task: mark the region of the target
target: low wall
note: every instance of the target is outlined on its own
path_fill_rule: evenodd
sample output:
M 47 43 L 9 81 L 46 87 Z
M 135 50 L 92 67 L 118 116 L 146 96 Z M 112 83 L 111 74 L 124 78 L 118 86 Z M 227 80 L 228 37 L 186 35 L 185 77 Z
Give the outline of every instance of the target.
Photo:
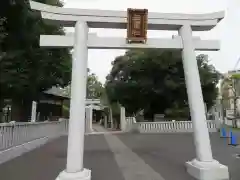
M 44 144 L 50 140 L 67 134 L 68 128 L 68 121 L 66 120 L 61 120 L 57 121 L 51 122 L 21 123 L 4 123 L 0 124 L 0 164 L 19 156 L 36 148 Z
M 23 123 L 1 123 L 0 126 L 0 151 L 19 145 L 32 141 L 36 139 L 47 137 L 50 137 L 59 136 L 64 133 L 67 133 L 67 129 L 68 121 L 64 120 L 59 120 L 61 121 L 45 122 L 37 122 L 33 123 L 29 122 Z
M 225 124 L 231 127 L 233 127 L 233 120 L 225 118 L 224 123 Z M 240 119 L 237 119 L 237 128 L 240 128 Z
M 174 122 L 150 122 L 138 123 L 139 125 L 139 131 L 142 133 L 156 133 L 160 132 L 161 133 L 165 133 L 184 132 L 193 132 L 193 126 L 192 121 L 178 121 Z M 211 132 L 216 132 L 216 124 L 213 122 L 212 121 L 208 121 L 207 124 L 210 133 Z
M 36 148 L 41 146 L 49 141 L 49 138 L 45 137 L 43 138 L 37 139 L 20 145 L 12 147 L 8 149 L 1 151 L 0 152 L 0 164 L 1 164 L 17 157 Z
M 131 117 L 127 117 L 126 120 L 127 124 L 126 129 L 126 131 L 138 131 L 141 133 L 165 133 L 184 132 L 193 132 L 193 126 L 192 121 L 177 121 L 159 122 L 136 122 L 135 118 Z M 210 120 L 208 121 L 207 122 L 207 126 L 209 130 L 209 132 L 216 132 L 217 130 L 217 126 L 215 122 L 215 121 Z

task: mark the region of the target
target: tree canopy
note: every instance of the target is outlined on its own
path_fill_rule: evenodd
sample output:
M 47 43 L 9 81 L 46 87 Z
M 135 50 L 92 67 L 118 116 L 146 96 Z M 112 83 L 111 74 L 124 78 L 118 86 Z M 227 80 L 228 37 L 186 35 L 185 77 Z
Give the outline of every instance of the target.
M 94 73 L 90 73 L 90 69 L 88 69 L 87 83 L 86 92 L 86 98 L 91 99 L 101 99 L 104 93 L 104 88 L 102 84 L 98 79 L 98 78 Z M 70 97 L 71 95 L 71 86 L 69 85 L 60 90 L 63 95 Z
M 33 12 L 28 5 L 28 1 L 22 0 L 4 0 L 1 3 L 1 8 L 3 11 L 3 17 L 1 20 L 2 25 L 1 28 L 1 48 L 0 75 L 1 101 L 6 98 L 11 99 L 16 102 L 24 102 L 29 103 L 33 100 L 38 100 L 39 93 L 53 86 L 64 86 L 70 83 L 71 71 L 71 55 L 68 49 L 48 49 L 39 47 L 39 40 L 40 34 L 64 34 L 63 27 L 55 24 L 53 25 L 46 24 L 41 17 L 39 13 Z M 36 0 L 40 2 L 53 5 L 62 6 L 59 0 Z M 4 36 L 2 36 L 2 31 L 4 31 Z
M 102 84 L 98 79 L 98 78 L 94 73 L 90 73 L 88 76 L 87 81 L 87 93 L 86 97 L 90 99 L 97 99 L 101 98 L 104 89 Z
M 160 113 L 169 114 L 169 116 L 188 116 L 188 104 L 181 54 L 179 51 L 162 51 L 154 49 L 147 49 L 145 50 L 131 50 L 126 52 L 125 55 L 117 57 L 112 63 L 113 67 L 110 73 L 107 77 L 106 90 L 108 97 L 111 102 L 118 102 L 124 106 L 125 106 L 128 113 L 135 113 L 143 108 L 147 116 L 151 116 L 156 113 Z M 213 66 L 208 64 L 208 56 L 203 54 L 197 56 L 199 70 L 203 92 L 204 100 L 209 108 L 213 104 L 217 94 L 217 90 L 216 85 L 219 79 L 219 74 Z

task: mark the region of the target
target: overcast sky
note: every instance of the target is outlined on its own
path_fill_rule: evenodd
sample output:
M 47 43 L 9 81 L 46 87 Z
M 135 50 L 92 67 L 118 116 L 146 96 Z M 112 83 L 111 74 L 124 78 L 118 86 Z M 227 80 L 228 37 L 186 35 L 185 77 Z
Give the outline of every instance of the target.
M 201 52 L 208 54 L 211 60 L 211 62 L 220 72 L 226 72 L 233 69 L 240 55 L 240 0 L 65 0 L 65 7 L 72 8 L 114 10 L 125 10 L 128 8 L 145 8 L 149 10 L 149 12 L 176 13 L 205 13 L 226 10 L 226 17 L 220 22 L 216 28 L 208 32 L 194 33 L 194 36 L 199 36 L 203 39 L 219 39 L 221 42 L 221 50 L 217 52 Z M 124 54 L 125 51 L 121 50 L 89 50 L 88 61 L 88 66 L 92 72 L 96 74 L 101 82 L 105 82 L 105 78 L 111 69 L 111 62 L 117 56 Z M 97 29 L 90 29 L 90 32 L 94 32 L 98 34 L 98 36 L 107 36 L 126 37 L 126 30 Z M 148 37 L 170 37 L 178 32 L 154 31 L 148 32 Z M 240 68 L 240 64 L 237 68 Z

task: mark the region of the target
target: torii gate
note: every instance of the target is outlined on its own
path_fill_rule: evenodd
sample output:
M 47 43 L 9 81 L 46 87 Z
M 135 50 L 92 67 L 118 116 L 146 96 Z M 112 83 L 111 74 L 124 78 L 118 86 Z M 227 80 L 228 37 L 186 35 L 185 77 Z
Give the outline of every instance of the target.
M 85 129 L 86 134 L 87 133 L 91 133 L 93 129 L 92 128 L 93 112 L 93 104 L 98 104 L 99 106 L 100 102 L 100 99 L 86 99 L 85 109 L 86 113 Z
M 91 170 L 83 168 L 84 136 L 84 125 L 86 86 L 87 63 L 88 55 L 88 49 L 120 49 L 145 48 L 178 49 L 182 51 L 183 64 L 191 117 L 193 122 L 194 136 L 196 151 L 196 158 L 186 163 L 188 173 L 198 179 L 205 180 L 221 180 L 229 179 L 228 168 L 217 161 L 213 159 L 206 119 L 202 92 L 196 58 L 194 50 L 219 50 L 221 44 L 216 40 L 204 40 L 192 37 L 192 31 L 207 31 L 215 27 L 224 16 L 224 12 L 219 12 L 208 14 L 180 14 L 148 13 L 148 30 L 178 30 L 179 36 L 172 37 L 172 39 L 159 39 L 161 38 L 147 39 L 147 43 L 141 44 L 134 43 L 132 44 L 127 43 L 125 38 L 112 38 L 98 37 L 94 34 L 88 34 L 88 28 L 126 29 L 127 25 L 127 13 L 123 11 L 95 10 L 61 8 L 30 1 L 31 8 L 41 12 L 42 18 L 60 23 L 65 26 L 71 27 L 75 27 L 75 31 L 74 36 L 41 35 L 40 40 L 40 46 L 56 47 L 74 47 L 74 52 L 72 66 L 71 103 L 68 140 L 67 161 L 66 170 L 60 173 L 56 180 L 91 180 Z

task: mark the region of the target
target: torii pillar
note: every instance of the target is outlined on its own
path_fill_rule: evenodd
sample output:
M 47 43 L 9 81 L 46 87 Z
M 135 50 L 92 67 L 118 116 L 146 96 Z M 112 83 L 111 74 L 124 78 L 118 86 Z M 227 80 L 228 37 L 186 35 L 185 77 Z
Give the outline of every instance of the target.
M 85 107 L 86 93 L 87 71 L 88 48 L 87 45 L 88 31 L 88 27 L 86 22 L 77 21 L 75 27 L 74 50 L 73 58 L 72 63 L 72 69 L 71 92 L 70 114 L 69 127 L 68 141 L 67 158 L 67 163 L 66 170 L 62 171 L 58 176 L 57 180 L 91 180 L 91 171 L 83 167 L 84 142 L 85 124 Z
M 192 29 L 190 25 L 184 25 L 180 28 L 179 33 L 182 38 L 184 49 L 182 50 L 183 64 L 186 85 L 190 111 L 193 124 L 194 134 L 193 132 L 196 149 L 196 154 L 197 158 L 193 159 L 193 160 L 186 163 L 188 173 L 197 178 L 201 180 L 220 180 L 218 179 L 224 180 L 228 179 L 228 170 L 226 166 L 222 165 L 217 161 L 213 159 L 210 141 L 206 118 L 205 110 L 202 92 L 199 74 L 197 63 L 196 56 L 192 39 Z

